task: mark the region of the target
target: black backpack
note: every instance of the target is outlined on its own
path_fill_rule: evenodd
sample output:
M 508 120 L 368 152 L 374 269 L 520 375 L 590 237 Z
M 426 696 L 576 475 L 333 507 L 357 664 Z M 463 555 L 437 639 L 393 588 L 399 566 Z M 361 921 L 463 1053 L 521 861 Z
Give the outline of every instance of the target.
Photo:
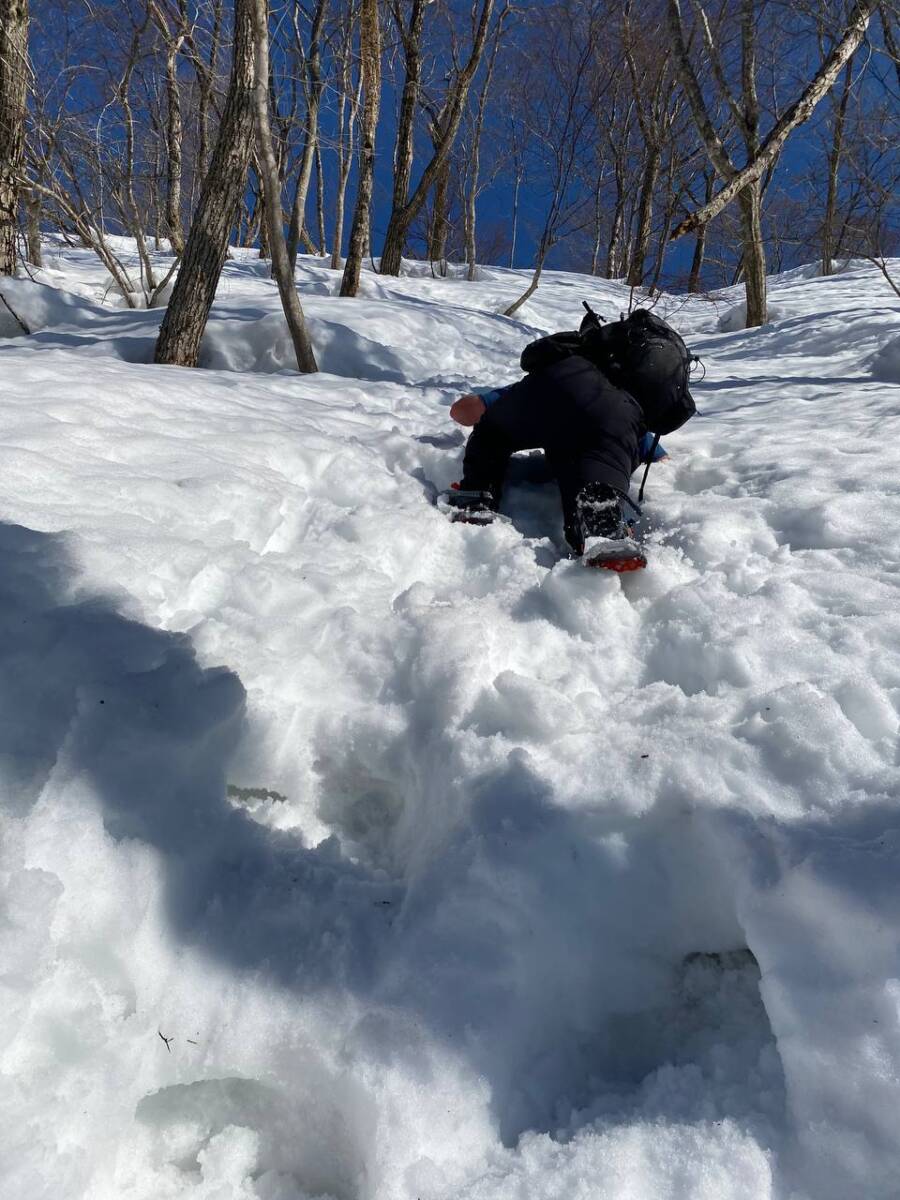
M 526 346 L 521 356 L 521 368 L 529 374 L 576 354 L 594 363 L 613 384 L 629 392 L 641 404 L 647 429 L 658 435 L 671 433 L 686 423 L 697 410 L 688 388 L 691 363 L 695 361 L 679 334 L 650 310 L 638 309 L 616 322 L 603 324 L 586 304 L 588 312 L 579 331 L 565 331 L 542 338 Z

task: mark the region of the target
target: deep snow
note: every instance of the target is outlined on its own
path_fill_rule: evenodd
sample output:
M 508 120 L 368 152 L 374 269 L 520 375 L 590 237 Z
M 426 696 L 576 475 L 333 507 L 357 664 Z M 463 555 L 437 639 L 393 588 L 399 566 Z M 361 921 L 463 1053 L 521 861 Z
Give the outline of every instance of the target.
M 295 375 L 274 285 L 249 253 L 228 263 L 204 346 L 205 371 L 153 367 L 149 362 L 160 313 L 116 308 L 90 255 L 52 243 L 45 272 L 0 286 L 30 336 L 0 304 L 0 784 L 3 790 L 0 1070 L 0 1195 L 95 1200 L 551 1200 L 882 1200 L 900 1195 L 900 818 L 897 813 L 900 691 L 900 496 L 895 373 L 900 304 L 875 269 L 859 263 L 826 280 L 803 268 L 772 280 L 773 324 L 738 331 L 739 294 L 662 305 L 706 363 L 697 420 L 665 441 L 671 456 L 648 480 L 651 566 L 639 576 L 603 578 L 564 558 L 558 503 L 535 455 L 515 460 L 504 521 L 487 528 L 452 526 L 428 501 L 458 475 L 462 436 L 446 413 L 461 388 L 515 379 L 518 353 L 531 336 L 576 323 L 585 297 L 609 317 L 628 305 L 622 286 L 551 272 L 517 321 L 496 314 L 522 288 L 522 274 L 484 268 L 478 282 L 365 274 L 363 299 L 336 299 L 337 275 L 308 257 L 297 272 L 324 373 Z

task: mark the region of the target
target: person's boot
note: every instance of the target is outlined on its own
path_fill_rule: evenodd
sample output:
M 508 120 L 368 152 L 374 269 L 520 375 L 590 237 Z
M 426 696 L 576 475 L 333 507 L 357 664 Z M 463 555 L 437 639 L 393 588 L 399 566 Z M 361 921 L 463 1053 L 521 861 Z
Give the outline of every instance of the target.
M 483 525 L 490 524 L 493 520 L 498 506 L 493 490 L 483 490 L 465 489 L 458 483 L 453 483 L 447 492 L 442 494 L 441 498 L 453 522 Z
M 575 505 L 576 523 L 575 538 L 570 540 L 586 566 L 622 573 L 645 568 L 646 560 L 639 543 L 640 509 L 631 501 L 609 485 L 594 483 L 585 486 L 577 495 Z

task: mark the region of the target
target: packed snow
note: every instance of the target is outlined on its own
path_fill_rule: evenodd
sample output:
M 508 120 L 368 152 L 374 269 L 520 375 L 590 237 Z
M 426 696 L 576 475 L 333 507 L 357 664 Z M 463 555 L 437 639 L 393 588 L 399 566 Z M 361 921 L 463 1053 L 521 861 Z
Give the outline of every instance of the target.
M 475 283 L 412 269 L 397 281 L 366 273 L 360 299 L 338 299 L 339 274 L 306 257 L 297 274 L 323 373 L 297 376 L 274 285 L 253 252 L 235 251 L 227 264 L 196 372 L 150 364 L 160 311 L 123 309 L 91 254 L 54 241 L 44 270 L 0 285 L 0 549 L 0 784 L 3 788 L 0 1075 L 2 1197 L 87 1200 L 882 1200 L 899 1195 L 900 1114 L 900 535 L 897 356 L 900 303 L 874 266 L 854 262 L 826 280 L 807 268 L 771 280 L 773 320 L 761 330 L 740 330 L 738 291 L 659 304 L 705 364 L 693 387 L 701 415 L 670 438 L 647 483 L 648 570 L 609 578 L 566 557 L 558 500 L 539 453 L 514 459 L 502 520 L 488 527 L 451 525 L 432 501 L 459 474 L 463 435 L 447 414 L 460 390 L 514 380 L 520 349 L 534 336 L 578 323 L 583 298 L 611 318 L 629 305 L 621 284 L 552 272 L 516 320 L 500 315 L 527 275 L 484 267 Z

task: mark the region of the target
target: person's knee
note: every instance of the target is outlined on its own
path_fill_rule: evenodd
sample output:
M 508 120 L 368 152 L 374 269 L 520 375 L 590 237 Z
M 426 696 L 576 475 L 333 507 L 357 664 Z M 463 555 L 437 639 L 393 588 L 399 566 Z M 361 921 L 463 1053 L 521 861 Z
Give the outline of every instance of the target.
M 508 440 L 491 420 L 491 409 L 487 410 L 476 426 L 469 438 L 464 457 L 462 486 L 467 490 L 491 491 L 495 499 L 499 499 L 506 469 L 512 450 Z

